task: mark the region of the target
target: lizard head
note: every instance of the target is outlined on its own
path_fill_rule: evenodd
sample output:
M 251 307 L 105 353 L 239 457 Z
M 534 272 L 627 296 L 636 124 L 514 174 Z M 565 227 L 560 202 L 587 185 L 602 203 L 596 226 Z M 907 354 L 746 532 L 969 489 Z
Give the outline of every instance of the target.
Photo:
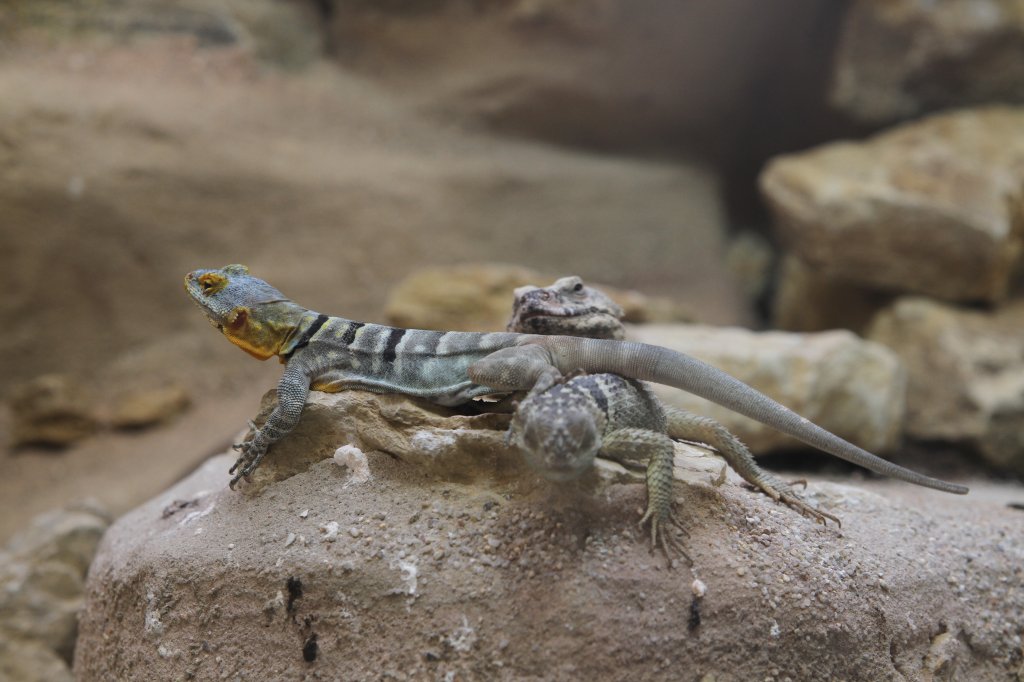
M 247 266 L 235 264 L 218 269 L 201 269 L 188 273 L 185 278 L 185 288 L 192 300 L 202 309 L 209 321 L 233 343 L 258 359 L 264 360 L 278 353 L 293 333 L 298 320 L 304 310 L 266 282 L 249 274 Z
M 518 448 L 531 468 L 548 480 L 566 481 L 578 478 L 591 467 L 601 447 L 604 416 L 589 409 L 578 400 L 578 392 L 564 384 L 557 384 L 546 392 L 529 396 L 519 403 L 508 432 L 508 440 Z
M 585 285 L 580 277 L 572 276 L 559 279 L 550 286 L 542 288 L 531 286 L 518 287 L 514 292 L 513 314 L 506 328 L 522 333 L 568 335 L 596 338 L 623 338 L 624 332 L 621 322 L 623 310 L 603 292 Z

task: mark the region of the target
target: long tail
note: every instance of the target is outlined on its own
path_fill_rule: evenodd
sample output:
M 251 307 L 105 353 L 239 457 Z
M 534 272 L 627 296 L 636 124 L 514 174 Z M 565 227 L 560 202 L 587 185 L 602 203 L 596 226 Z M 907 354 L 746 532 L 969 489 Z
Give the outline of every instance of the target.
M 709 400 L 774 428 L 837 457 L 881 474 L 914 484 L 950 493 L 967 494 L 968 487 L 925 476 L 883 459 L 827 431 L 762 393 L 710 364 L 676 351 L 648 344 L 562 336 L 537 337 L 550 353 L 555 364 L 563 373 L 579 369 L 589 372 L 607 372 L 675 387 Z

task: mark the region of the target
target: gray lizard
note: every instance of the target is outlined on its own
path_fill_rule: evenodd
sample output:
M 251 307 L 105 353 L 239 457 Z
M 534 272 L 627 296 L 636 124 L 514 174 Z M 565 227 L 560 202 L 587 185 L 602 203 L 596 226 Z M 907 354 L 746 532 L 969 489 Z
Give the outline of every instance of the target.
M 794 488 L 763 470 L 743 443 L 717 421 L 662 404 L 643 384 L 608 373 L 570 377 L 543 392 L 535 392 L 518 404 L 505 440 L 518 447 L 529 465 L 547 479 L 560 481 L 576 478 L 589 468 L 598 454 L 632 468 L 646 460 L 648 504 L 640 524 L 650 522 L 652 545 L 687 556 L 676 539 L 665 530 L 669 523 L 683 529 L 672 512 L 674 440 L 685 440 L 705 443 L 718 450 L 727 463 L 751 485 L 822 523 L 832 520 L 839 524 L 838 518 L 809 506 Z M 513 315 L 508 324 L 509 331 L 541 330 L 545 333 L 611 338 L 623 337 L 622 311 L 605 293 L 584 284 L 580 277 L 563 277 L 548 287 L 519 287 L 514 293 Z
M 271 444 L 288 434 L 297 424 L 310 389 L 334 392 L 352 388 L 422 397 L 444 405 L 457 405 L 485 395 L 548 389 L 568 373 L 580 370 L 591 373 L 609 372 L 634 379 L 653 381 L 686 390 L 768 425 L 838 457 L 901 480 L 952 493 L 965 494 L 967 487 L 928 477 L 890 463 L 826 431 L 723 371 L 685 354 L 646 344 L 602 339 L 510 333 L 444 332 L 396 328 L 328 316 L 302 307 L 239 264 L 194 271 L 185 276 L 185 290 L 217 329 L 236 345 L 260 360 L 276 356 L 286 365 L 277 389 L 278 403 L 263 426 L 237 447 L 242 453 L 232 468 L 232 485 L 256 469 Z
M 651 541 L 654 547 L 661 546 L 670 557 L 672 550 L 688 558 L 680 543 L 666 528 L 670 523 L 683 530 L 673 512 L 673 477 L 674 439 L 701 442 L 713 447 L 742 478 L 771 497 L 822 523 L 831 520 L 839 524 L 837 517 L 809 506 L 790 484 L 785 483 L 759 467 L 745 445 L 717 421 L 663 405 L 644 384 L 610 373 L 574 376 L 541 392 L 533 392 L 518 404 L 507 434 L 507 442 L 519 448 L 531 468 L 550 480 L 562 481 L 576 478 L 592 465 L 597 454 L 632 468 L 646 461 L 647 506 L 640 524 L 650 523 Z

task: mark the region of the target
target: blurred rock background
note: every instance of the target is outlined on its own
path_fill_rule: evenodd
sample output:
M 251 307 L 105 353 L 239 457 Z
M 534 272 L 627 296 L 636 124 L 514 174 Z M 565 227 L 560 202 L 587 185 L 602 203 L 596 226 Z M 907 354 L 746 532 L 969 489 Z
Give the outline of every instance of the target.
M 803 411 L 898 457 L 924 449 L 914 464 L 1016 481 L 1024 471 L 1024 340 L 1021 253 L 1024 236 L 1024 10 L 1015 0 L 913 0 L 656 2 L 652 0 L 387 0 L 9 0 L 0 5 L 0 387 L 9 407 L 0 418 L 8 449 L 0 453 L 0 540 L 5 541 L 43 512 L 91 497 L 115 516 L 157 493 L 228 444 L 280 371 L 275 363 L 258 364 L 217 337 L 183 294 L 181 280 L 189 269 L 241 262 L 307 307 L 375 322 L 400 314 L 454 327 L 442 274 L 424 311 L 389 297 L 403 279 L 426 267 L 480 266 L 480 278 L 454 291 L 465 300 L 478 285 L 492 316 L 522 277 L 490 263 L 512 264 L 549 277 L 569 275 L 661 298 L 655 321 L 697 320 L 700 330 L 637 331 L 706 349 L 741 377 L 786 389 Z M 807 333 L 846 329 L 858 335 L 771 337 L 714 331 L 721 324 Z M 792 445 L 730 423 L 762 453 Z M 874 370 L 857 378 L 864 357 Z

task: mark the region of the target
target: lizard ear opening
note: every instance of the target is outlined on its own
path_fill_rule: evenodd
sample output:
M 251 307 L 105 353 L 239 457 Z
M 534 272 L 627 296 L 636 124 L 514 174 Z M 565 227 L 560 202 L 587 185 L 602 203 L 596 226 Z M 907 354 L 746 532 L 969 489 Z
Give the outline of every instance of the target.
M 232 332 L 239 332 L 246 326 L 249 314 L 249 309 L 245 307 L 237 307 L 228 315 L 227 326 Z

